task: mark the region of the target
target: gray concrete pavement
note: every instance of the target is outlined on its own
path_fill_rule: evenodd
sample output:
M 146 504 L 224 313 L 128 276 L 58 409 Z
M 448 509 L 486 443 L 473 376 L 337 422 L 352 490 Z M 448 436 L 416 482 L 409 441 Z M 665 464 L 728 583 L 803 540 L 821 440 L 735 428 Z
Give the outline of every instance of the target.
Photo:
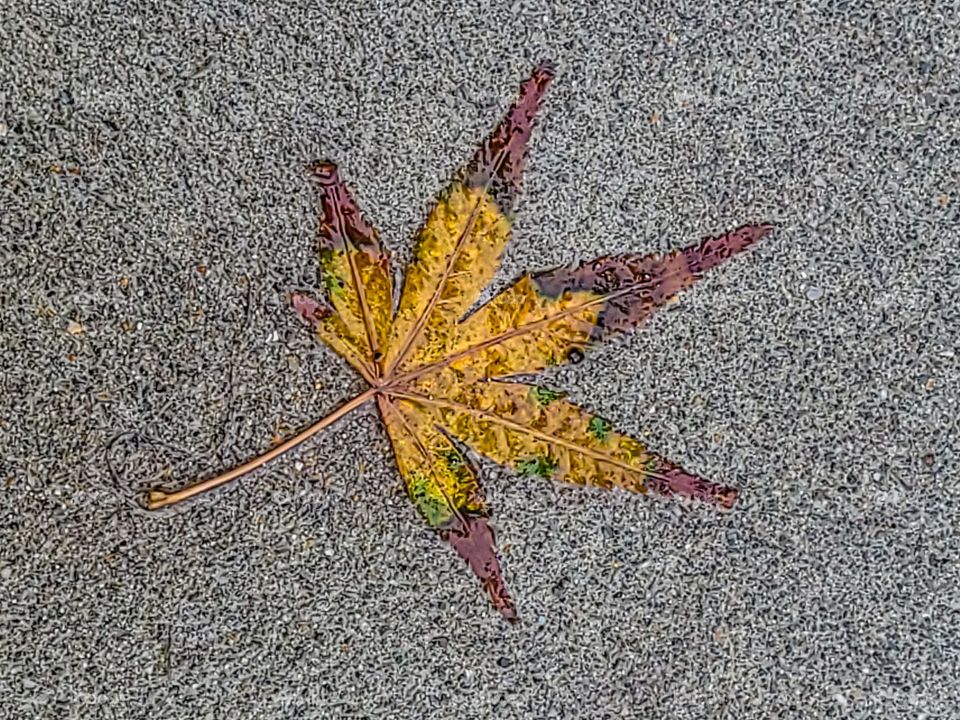
M 0 8 L 0 718 L 147 718 L 948 718 L 960 707 L 958 342 L 960 321 L 960 122 L 957 3 L 564 3 L 364 4 L 315 2 L 27 2 Z M 547 56 L 559 66 L 535 138 L 518 219 L 497 287 L 524 270 L 614 251 L 665 250 L 752 220 L 781 224 L 761 247 L 719 269 L 643 330 L 549 376 L 549 381 L 696 472 L 743 488 L 735 513 L 522 480 L 487 464 L 483 474 L 521 623 L 511 628 L 497 616 L 460 560 L 423 527 L 405 499 L 376 415 L 360 411 L 301 450 L 234 486 L 178 511 L 149 516 L 129 503 L 137 489 L 231 466 L 336 406 L 361 387 L 345 364 L 314 341 L 285 305 L 286 291 L 316 285 L 315 214 L 303 168 L 317 158 L 335 159 L 401 264 L 431 198 L 499 116 L 532 64 Z

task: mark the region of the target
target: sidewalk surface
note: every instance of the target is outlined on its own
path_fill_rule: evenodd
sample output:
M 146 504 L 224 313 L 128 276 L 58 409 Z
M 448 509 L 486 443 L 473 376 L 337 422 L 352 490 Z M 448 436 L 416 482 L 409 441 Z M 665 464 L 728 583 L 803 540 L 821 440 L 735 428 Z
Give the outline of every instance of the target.
M 531 2 L 385 3 L 25 0 L 0 9 L 0 718 L 947 718 L 960 708 L 960 426 L 960 133 L 958 5 L 949 2 L 657 3 L 615 2 L 543 5 Z M 402 268 L 429 202 L 510 103 L 522 78 L 544 57 L 559 68 L 533 139 L 524 192 L 497 289 L 522 272 L 610 252 L 664 251 L 747 222 L 774 221 L 780 226 L 756 248 L 714 272 L 639 332 L 546 375 L 547 381 L 694 472 L 742 488 L 734 512 L 520 479 L 485 462 L 481 469 L 520 623 L 511 627 L 499 617 L 464 564 L 420 522 L 404 494 L 374 410 L 362 409 L 288 457 L 210 497 L 158 515 L 137 510 L 131 498 L 150 484 L 176 485 L 232 466 L 329 411 L 363 388 L 345 363 L 317 343 L 289 309 L 286 293 L 317 286 L 316 209 L 304 169 L 315 159 L 335 159 Z

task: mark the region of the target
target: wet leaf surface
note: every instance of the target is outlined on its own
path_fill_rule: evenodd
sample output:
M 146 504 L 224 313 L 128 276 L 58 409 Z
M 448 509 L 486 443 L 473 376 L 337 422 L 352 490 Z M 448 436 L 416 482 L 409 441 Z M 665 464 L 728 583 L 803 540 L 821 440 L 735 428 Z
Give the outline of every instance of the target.
M 519 192 L 528 141 L 545 92 L 554 74 L 550 64 L 541 64 L 521 86 L 519 96 L 469 162 L 439 196 L 415 240 L 413 256 L 394 312 L 390 259 L 333 162 L 318 163 L 312 172 L 319 196 L 321 291 L 293 296 L 293 308 L 313 327 L 318 337 L 349 362 L 368 382 L 371 388 L 307 430 L 254 461 L 207 482 L 208 487 L 237 477 L 278 455 L 369 400 L 376 400 L 409 498 L 425 522 L 464 559 L 502 615 L 513 622 L 518 616 L 504 583 L 490 515 L 477 471 L 458 443 L 525 476 L 575 484 L 694 499 L 731 509 L 738 494 L 733 488 L 708 481 L 649 451 L 639 440 L 614 430 L 612 423 L 566 400 L 560 390 L 522 383 L 515 378 L 566 362 L 580 362 L 591 345 L 636 327 L 710 269 L 752 246 L 771 229 L 771 225 L 748 225 L 662 256 L 625 253 L 527 274 L 468 316 L 464 316 L 494 276 L 511 231 L 511 216 Z M 151 506 L 171 504 L 199 490 L 189 490 L 181 496 L 159 492 L 151 496 Z

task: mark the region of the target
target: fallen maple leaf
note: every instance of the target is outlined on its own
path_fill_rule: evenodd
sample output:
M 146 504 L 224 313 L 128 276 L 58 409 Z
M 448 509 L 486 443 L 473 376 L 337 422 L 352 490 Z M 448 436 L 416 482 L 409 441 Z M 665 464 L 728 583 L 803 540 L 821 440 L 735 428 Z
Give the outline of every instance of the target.
M 313 167 L 322 209 L 320 262 L 325 293 L 319 300 L 297 293 L 292 299 L 295 310 L 312 325 L 319 337 L 348 361 L 372 387 L 296 436 L 238 468 L 176 492 L 150 491 L 147 506 L 161 508 L 235 479 L 292 448 L 366 402 L 376 400 L 410 499 L 426 521 L 470 566 L 503 616 L 514 621 L 517 613 L 504 585 L 487 507 L 474 466 L 455 441 L 519 473 L 579 484 L 701 499 L 729 509 L 736 499 L 736 490 L 707 481 L 648 451 L 641 441 L 614 431 L 610 422 L 571 403 L 555 390 L 509 380 L 581 356 L 587 346 L 611 334 L 635 327 L 709 269 L 753 244 L 773 227 L 769 225 L 746 226 L 662 257 L 627 253 L 524 276 L 473 313 L 466 314 L 493 277 L 510 232 L 509 216 L 517 196 L 533 120 L 554 70 L 544 63 L 522 84 L 519 97 L 458 177 L 441 195 L 418 234 L 396 313 L 388 255 L 331 162 Z

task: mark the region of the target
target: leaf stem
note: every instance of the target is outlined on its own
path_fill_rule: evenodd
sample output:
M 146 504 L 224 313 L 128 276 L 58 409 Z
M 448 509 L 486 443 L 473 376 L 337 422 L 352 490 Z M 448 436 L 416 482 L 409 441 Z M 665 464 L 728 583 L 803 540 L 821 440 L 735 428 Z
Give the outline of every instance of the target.
M 145 502 L 147 509 L 154 510 L 173 505 L 210 490 L 243 476 L 260 467 L 299 445 L 314 435 L 372 399 L 380 390 L 374 387 L 367 390 L 339 407 L 295 436 L 266 452 L 228 471 L 214 477 L 194 483 L 174 492 L 168 492 L 158 489 L 150 490 Z

